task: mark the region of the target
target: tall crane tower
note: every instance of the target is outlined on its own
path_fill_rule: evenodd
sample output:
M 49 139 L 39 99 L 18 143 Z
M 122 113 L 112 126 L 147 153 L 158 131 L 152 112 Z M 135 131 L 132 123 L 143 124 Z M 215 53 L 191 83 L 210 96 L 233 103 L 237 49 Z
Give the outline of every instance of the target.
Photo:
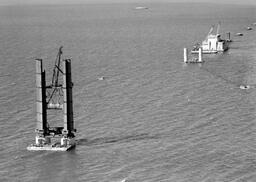
M 71 59 L 62 59 L 62 45 L 59 49 L 55 63 L 53 71 L 52 81 L 50 85 L 46 85 L 46 74 L 43 68 L 43 59 L 36 59 L 36 88 L 37 98 L 36 103 L 37 121 L 35 143 L 27 147 L 28 150 L 39 150 L 62 151 L 67 151 L 75 146 L 75 135 L 76 129 L 74 128 L 73 111 L 73 102 L 72 91 L 73 85 L 71 75 Z M 61 126 L 50 127 L 47 116 L 47 110 L 51 109 L 61 111 L 63 112 L 63 125 Z M 61 81 L 60 76 L 62 75 L 63 79 Z M 61 64 L 63 65 L 61 69 Z

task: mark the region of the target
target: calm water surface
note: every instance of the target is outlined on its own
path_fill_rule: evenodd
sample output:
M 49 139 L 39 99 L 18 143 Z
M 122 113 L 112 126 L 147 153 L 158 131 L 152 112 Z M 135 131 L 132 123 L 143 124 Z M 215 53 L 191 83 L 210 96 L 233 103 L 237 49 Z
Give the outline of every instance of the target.
M 99 182 L 119 182 L 125 179 L 129 182 L 239 182 L 256 181 L 256 127 L 255 122 L 256 90 L 256 27 L 249 32 L 245 28 L 256 21 L 256 6 L 239 6 L 196 4 L 153 4 L 142 4 L 150 8 L 146 10 L 133 10 L 138 4 L 43 6 L 8 6 L 0 7 L 0 53 L 1 57 L 0 74 L 0 131 L 0 177 L 1 181 L 76 181 Z M 26 147 L 34 141 L 36 120 L 35 107 L 35 58 L 43 58 L 50 82 L 55 56 L 60 45 L 64 46 L 64 54 L 66 58 L 72 58 L 72 66 L 74 86 L 74 110 L 78 144 L 75 150 L 68 152 L 27 152 Z M 221 21 L 221 34 L 230 31 L 234 41 L 230 46 L 230 50 L 223 54 L 211 55 L 204 55 L 205 63 L 201 65 L 183 65 L 183 47 L 191 48 L 195 42 L 199 42 L 205 38 L 212 24 L 216 24 Z M 251 85 L 249 90 L 240 90 L 239 85 Z M 242 37 L 233 36 L 238 32 L 244 33 Z M 102 76 L 107 79 L 101 81 L 96 78 Z M 52 114 L 52 120 L 57 119 Z

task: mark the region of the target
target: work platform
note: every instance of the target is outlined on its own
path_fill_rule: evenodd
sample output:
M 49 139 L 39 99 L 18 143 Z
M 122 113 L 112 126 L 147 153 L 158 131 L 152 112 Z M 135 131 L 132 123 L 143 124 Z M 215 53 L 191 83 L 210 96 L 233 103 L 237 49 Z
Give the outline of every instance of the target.
M 55 142 L 46 143 L 36 144 L 32 144 L 27 147 L 27 150 L 32 151 L 67 151 L 72 149 L 76 146 L 75 139 L 76 138 L 71 138 L 73 139 L 68 139 L 68 141 L 58 142 L 59 141 Z

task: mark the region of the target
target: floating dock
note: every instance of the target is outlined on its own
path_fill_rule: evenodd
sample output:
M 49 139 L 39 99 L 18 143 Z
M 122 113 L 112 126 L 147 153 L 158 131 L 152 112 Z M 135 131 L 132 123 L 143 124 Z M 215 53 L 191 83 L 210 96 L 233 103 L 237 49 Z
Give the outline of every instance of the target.
M 69 59 L 62 60 L 63 69 L 61 67 L 61 63 L 62 47 L 60 47 L 55 64 L 53 72 L 52 84 L 46 86 L 46 75 L 43 69 L 42 59 L 36 59 L 36 85 L 37 99 L 36 104 L 37 110 L 37 122 L 35 142 L 27 147 L 27 150 L 34 151 L 66 151 L 76 147 L 74 131 L 75 133 L 77 129 L 74 129 L 73 110 L 73 106 L 72 89 L 73 85 L 71 77 L 71 60 Z M 47 110 L 50 109 L 58 110 L 63 112 L 63 126 L 50 127 L 50 122 L 47 117 Z M 61 76 L 62 74 L 63 80 L 59 79 L 60 74 Z

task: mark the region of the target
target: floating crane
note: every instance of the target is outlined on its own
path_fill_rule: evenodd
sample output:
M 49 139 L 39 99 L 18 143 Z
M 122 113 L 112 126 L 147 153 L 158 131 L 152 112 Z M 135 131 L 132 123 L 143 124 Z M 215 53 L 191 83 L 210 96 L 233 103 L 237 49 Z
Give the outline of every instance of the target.
M 73 85 L 71 77 L 71 59 L 62 59 L 62 45 L 58 52 L 53 71 L 52 81 L 50 85 L 46 85 L 46 75 L 45 70 L 43 70 L 43 59 L 36 59 L 36 85 L 37 99 L 36 103 L 37 109 L 37 123 L 36 132 L 35 143 L 27 147 L 28 150 L 33 150 L 37 151 L 39 150 L 62 151 L 67 151 L 75 146 L 75 134 L 76 130 L 74 127 L 73 112 L 72 89 Z M 47 113 L 49 109 L 59 110 L 63 110 L 63 126 L 51 127 L 48 122 Z M 63 78 L 61 82 L 60 78 L 61 74 Z M 62 62 L 63 68 L 61 68 L 61 60 Z
M 202 53 L 205 54 L 210 54 L 214 53 L 223 52 L 229 49 L 228 45 L 229 46 L 228 42 L 232 42 L 229 40 L 229 41 L 221 39 L 221 36 L 219 32 L 220 30 L 220 22 L 219 22 L 217 27 L 217 31 L 216 34 L 213 34 L 214 25 L 211 26 L 210 30 L 205 39 L 206 40 L 203 40 L 201 44 L 196 44 L 193 48 L 191 52 L 192 53 L 196 53 L 196 55 L 199 51 L 199 47 L 203 48 L 202 49 Z

